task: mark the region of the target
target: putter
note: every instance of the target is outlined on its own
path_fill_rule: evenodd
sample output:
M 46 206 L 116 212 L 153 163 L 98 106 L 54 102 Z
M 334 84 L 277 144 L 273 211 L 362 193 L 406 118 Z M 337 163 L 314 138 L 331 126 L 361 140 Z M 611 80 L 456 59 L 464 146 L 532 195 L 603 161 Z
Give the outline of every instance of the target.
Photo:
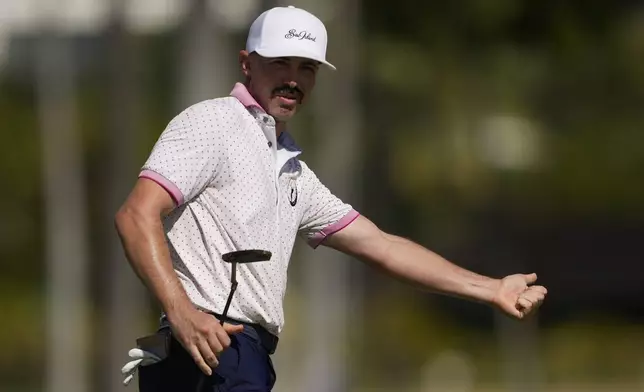
M 231 264 L 232 269 L 231 274 L 231 288 L 223 311 L 220 320 L 220 325 L 223 325 L 227 317 L 227 315 L 233 296 L 238 284 L 236 277 L 237 269 L 237 264 L 255 263 L 256 262 L 269 261 L 273 255 L 270 251 L 260 250 L 243 250 L 241 251 L 236 251 L 223 254 L 222 257 L 223 261 Z M 203 387 L 206 378 L 204 374 L 202 373 L 196 387 L 196 392 L 200 392 Z
M 237 264 L 242 263 L 242 264 L 260 262 L 265 261 L 269 261 L 272 255 L 270 251 L 260 250 L 243 250 L 241 251 L 236 251 L 227 253 L 222 256 L 222 259 L 226 262 L 231 263 L 232 270 L 231 277 L 231 287 L 227 301 L 221 317 L 220 324 L 223 325 L 227 315 L 233 296 L 238 284 L 236 277 Z

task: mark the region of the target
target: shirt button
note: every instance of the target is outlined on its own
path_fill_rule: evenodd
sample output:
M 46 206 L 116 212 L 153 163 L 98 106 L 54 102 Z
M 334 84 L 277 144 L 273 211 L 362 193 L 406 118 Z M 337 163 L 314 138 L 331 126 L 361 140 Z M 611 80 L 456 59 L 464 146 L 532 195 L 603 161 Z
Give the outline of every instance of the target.
M 269 148 L 270 147 L 272 147 L 272 143 L 270 140 L 268 143 Z

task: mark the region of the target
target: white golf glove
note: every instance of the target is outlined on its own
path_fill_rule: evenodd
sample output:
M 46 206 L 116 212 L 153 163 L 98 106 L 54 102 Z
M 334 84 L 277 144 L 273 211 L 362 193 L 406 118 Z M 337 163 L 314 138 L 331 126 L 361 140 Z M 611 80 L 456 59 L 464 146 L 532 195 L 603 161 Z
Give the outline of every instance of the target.
M 125 364 L 121 370 L 122 374 L 126 376 L 123 383 L 126 387 L 130 383 L 134 376 L 139 366 L 144 366 L 156 363 L 162 360 L 154 354 L 143 350 L 138 348 L 134 348 L 129 351 L 129 357 L 133 360 Z

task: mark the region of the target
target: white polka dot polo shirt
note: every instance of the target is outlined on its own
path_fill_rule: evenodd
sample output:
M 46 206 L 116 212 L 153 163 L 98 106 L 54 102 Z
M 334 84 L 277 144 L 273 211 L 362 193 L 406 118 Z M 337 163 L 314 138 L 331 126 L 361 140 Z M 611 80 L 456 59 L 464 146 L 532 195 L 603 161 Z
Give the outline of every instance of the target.
M 232 319 L 259 324 L 278 336 L 284 325 L 283 303 L 287 282 L 287 269 L 296 237 L 301 235 L 314 249 L 327 236 L 345 227 L 358 217 L 358 212 L 335 196 L 322 184 L 310 168 L 296 157 L 302 152 L 286 131 L 276 140 L 275 120 L 264 112 L 242 84 L 237 83 L 230 96 L 200 102 L 186 109 L 173 119 L 160 136 L 139 176 L 155 181 L 169 192 L 178 207 L 163 220 L 174 268 L 191 301 L 199 308 L 216 313 L 222 313 L 230 288 L 231 265 L 222 261 L 222 254 L 236 250 L 259 249 L 272 251 L 272 259 L 267 262 L 238 265 L 238 286 L 228 314 Z

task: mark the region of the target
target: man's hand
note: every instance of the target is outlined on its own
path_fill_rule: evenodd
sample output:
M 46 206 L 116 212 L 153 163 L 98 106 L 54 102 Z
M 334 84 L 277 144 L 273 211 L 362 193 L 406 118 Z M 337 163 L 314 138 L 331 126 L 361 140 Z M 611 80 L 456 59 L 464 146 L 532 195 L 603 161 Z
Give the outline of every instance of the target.
M 234 325 L 225 323 L 222 327 L 216 317 L 191 307 L 173 315 L 168 314 L 168 319 L 174 336 L 192 357 L 194 361 L 203 372 L 209 376 L 212 374 L 212 368 L 218 366 L 219 362 L 217 356 L 224 350 L 230 346 L 231 340 L 228 334 L 235 334 L 243 331 L 243 325 Z
M 541 286 L 529 286 L 538 280 L 535 273 L 527 275 L 517 274 L 508 276 L 502 279 L 498 289 L 493 299 L 493 304 L 505 313 L 517 319 L 523 319 L 530 314 L 535 312 L 539 307 L 545 298 L 547 291 L 545 287 Z

